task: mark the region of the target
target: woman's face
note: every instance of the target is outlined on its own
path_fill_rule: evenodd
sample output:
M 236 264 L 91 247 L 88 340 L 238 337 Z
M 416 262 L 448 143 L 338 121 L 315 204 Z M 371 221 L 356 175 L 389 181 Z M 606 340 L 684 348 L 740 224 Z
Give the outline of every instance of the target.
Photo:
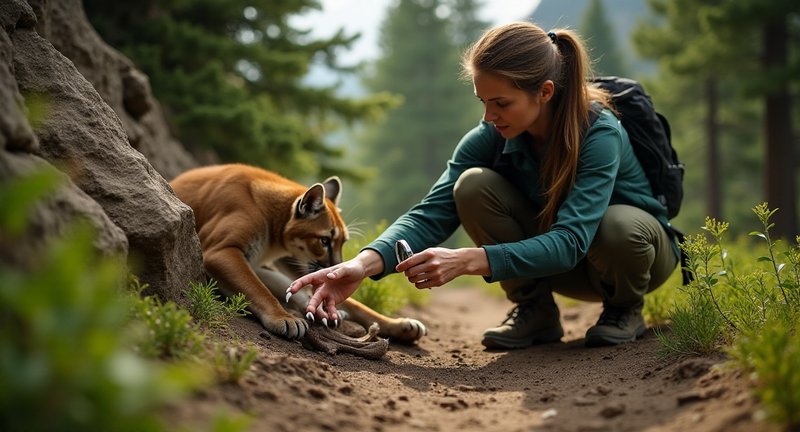
M 515 137 L 527 131 L 536 137 L 545 136 L 548 128 L 549 121 L 543 113 L 543 109 L 552 96 L 552 81 L 546 81 L 538 92 L 531 92 L 517 88 L 510 79 L 491 72 L 476 71 L 473 75 L 474 93 L 484 105 L 484 120 L 493 124 L 503 138 L 508 139 Z

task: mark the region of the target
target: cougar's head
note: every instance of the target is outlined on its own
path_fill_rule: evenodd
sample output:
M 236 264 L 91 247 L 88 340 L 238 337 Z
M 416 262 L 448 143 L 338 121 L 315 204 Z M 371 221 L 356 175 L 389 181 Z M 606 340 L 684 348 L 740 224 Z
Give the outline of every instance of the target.
M 338 177 L 331 177 L 323 182 L 314 184 L 301 196 L 296 199 L 293 205 L 292 214 L 285 231 L 286 246 L 300 272 L 308 272 L 340 263 L 343 259 L 342 250 L 343 244 L 348 238 L 347 228 L 341 216 L 338 206 L 342 188 L 342 184 Z

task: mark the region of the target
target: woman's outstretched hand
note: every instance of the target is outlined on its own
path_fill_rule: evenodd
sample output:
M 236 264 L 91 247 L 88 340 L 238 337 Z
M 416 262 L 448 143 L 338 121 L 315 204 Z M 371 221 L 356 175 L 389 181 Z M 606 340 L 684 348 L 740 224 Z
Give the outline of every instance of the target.
M 304 276 L 292 282 L 287 290 L 287 300 L 305 286 L 310 285 L 313 293 L 306 308 L 307 318 L 313 320 L 314 316 L 321 319 L 326 318 L 328 322 L 338 322 L 339 318 L 336 306 L 351 296 L 356 290 L 364 279 L 370 275 L 380 273 L 383 265 L 382 257 L 376 252 L 371 250 L 365 250 L 354 258 L 331 267 L 319 270 Z
M 396 270 L 404 273 L 409 282 L 413 284 L 419 289 L 439 287 L 461 275 L 476 275 L 487 276 L 491 274 L 486 252 L 481 248 L 470 248 L 452 249 L 436 247 L 427 249 L 410 257 L 397 265 Z

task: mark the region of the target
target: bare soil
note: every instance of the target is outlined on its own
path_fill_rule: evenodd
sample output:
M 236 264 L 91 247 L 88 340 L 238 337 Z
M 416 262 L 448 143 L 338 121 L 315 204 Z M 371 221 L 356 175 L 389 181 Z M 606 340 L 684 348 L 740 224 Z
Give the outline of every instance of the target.
M 430 331 L 416 346 L 393 345 L 381 360 L 368 360 L 348 354 L 329 355 L 304 349 L 301 344 L 268 335 L 255 320 L 239 319 L 234 324 L 237 335 L 260 346 L 260 356 L 240 383 L 218 385 L 170 408 L 166 416 L 177 424 L 206 428 L 222 408 L 231 413 L 252 415 L 252 430 L 265 431 L 532 431 L 750 431 L 779 430 L 759 419 L 760 408 L 743 373 L 724 366 L 725 356 L 664 360 L 657 355 L 658 342 L 651 329 L 639 341 L 614 347 L 585 348 L 582 336 L 598 317 L 601 305 L 586 303 L 560 308 L 566 334 L 563 342 L 511 351 L 486 351 L 479 342 L 482 331 L 501 322 L 511 305 L 474 288 L 444 288 L 432 291 L 430 304 L 421 310 L 405 310 L 405 315 L 422 320 Z

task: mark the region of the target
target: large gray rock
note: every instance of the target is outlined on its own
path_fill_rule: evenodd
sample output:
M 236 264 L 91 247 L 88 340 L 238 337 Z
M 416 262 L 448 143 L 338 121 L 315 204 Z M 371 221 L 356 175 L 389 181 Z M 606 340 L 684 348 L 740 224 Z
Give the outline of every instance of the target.
M 104 42 L 90 24 L 85 15 L 81 0 L 28 0 L 38 17 L 37 32 L 52 43 L 59 52 L 71 60 L 84 77 L 90 81 L 103 99 L 111 106 L 121 120 L 131 145 L 143 154 L 158 172 L 168 180 L 198 164 L 179 142 L 172 137 L 160 104 L 153 98 L 148 77 L 136 68 L 130 60 Z
M 12 66 L 13 48 L 7 32 L 16 28 L 18 22 L 22 25 L 31 26 L 36 20 L 30 7 L 25 2 L 14 2 L 0 1 L 0 26 L 6 31 L 0 31 L 0 150 L 5 149 L 32 152 L 38 148 L 38 142 L 25 116 L 23 105 L 23 99 L 17 89 Z
M 204 276 L 199 242 L 195 234 L 193 212 L 175 197 L 166 180 L 156 171 L 142 154 L 130 146 L 122 121 L 72 63 L 37 33 L 35 19 L 31 9 L 23 0 L 0 0 L 0 22 L 4 26 L 0 40 L 0 106 L 5 109 L 0 114 L 0 134 L 5 140 L 4 148 L 15 152 L 14 157 L 34 153 L 66 173 L 75 185 L 100 206 L 111 221 L 124 232 L 129 244 L 128 263 L 142 281 L 149 284 L 153 292 L 167 299 L 178 300 L 190 281 L 202 280 Z M 40 100 L 45 107 L 32 132 L 19 107 L 19 100 Z M 106 240 L 98 241 L 98 247 L 112 252 L 122 247 L 111 233 Z M 48 2 L 38 1 L 33 5 L 41 11 L 60 10 L 48 7 Z M 24 159 L 3 155 L 7 168 Z M 83 205 L 75 204 L 74 208 L 85 208 L 87 214 L 95 214 L 97 209 L 90 204 Z M 49 28 L 47 19 L 55 14 L 42 13 L 43 28 Z M 83 16 L 80 1 L 71 4 Z M 51 216 L 57 219 L 59 206 L 55 206 Z M 65 219 L 73 219 L 73 212 L 65 212 Z M 8 168 L 5 175 L 12 175 L 16 172 Z
M 36 271 L 41 256 L 51 239 L 66 235 L 80 222 L 89 224 L 95 232 L 94 247 L 103 255 L 117 261 L 121 269 L 125 270 L 128 247 L 128 242 L 124 232 L 109 219 L 102 207 L 80 189 L 65 174 L 59 174 L 61 185 L 43 199 L 35 204 L 27 215 L 27 226 L 24 232 L 17 234 L 12 237 L 0 237 L 0 263 L 19 269 Z M 0 150 L 0 182 L 5 183 L 11 180 L 46 170 L 57 172 L 55 168 L 37 156 L 26 153 L 14 153 Z

